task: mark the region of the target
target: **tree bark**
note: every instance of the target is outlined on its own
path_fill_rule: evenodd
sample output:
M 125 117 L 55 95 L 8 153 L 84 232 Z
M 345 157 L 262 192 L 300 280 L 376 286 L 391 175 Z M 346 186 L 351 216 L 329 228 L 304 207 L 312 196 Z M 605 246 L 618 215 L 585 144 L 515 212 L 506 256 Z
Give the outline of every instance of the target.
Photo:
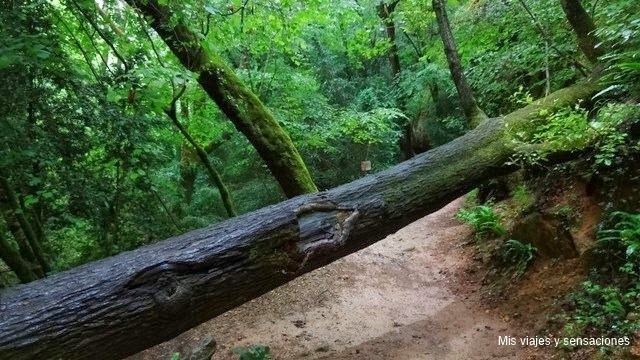
M 489 119 L 462 137 L 381 172 L 324 192 L 297 197 L 209 227 L 89 264 L 37 281 L 5 290 L 0 295 L 0 359 L 118 359 L 169 339 L 190 328 L 258 296 L 303 274 L 365 247 L 427 214 L 436 210 L 490 178 L 514 170 L 507 162 L 520 148 L 512 137 L 517 133 L 534 131 L 536 125 L 531 121 L 544 109 L 552 111 L 590 97 L 602 87 L 589 83 L 585 83 L 555 93 L 503 118 Z
M 165 109 L 165 112 L 179 130 L 183 136 L 195 150 L 195 152 L 206 171 L 211 183 L 216 186 L 220 194 L 223 205 L 227 213 L 228 217 L 233 217 L 238 216 L 231 198 L 231 195 L 223 181 L 221 176 L 209 160 L 208 155 L 202 147 L 197 143 L 177 117 L 176 103 L 180 95 L 173 100 L 169 108 Z
M 0 171 L 0 206 L 5 216 L 5 218 L 16 240 L 20 246 L 21 252 L 29 257 L 33 256 L 33 260 L 42 270 L 42 275 L 51 270 L 46 260 L 37 235 L 21 207 L 16 195 L 2 171 Z M 11 228 L 15 220 L 20 228 Z M 21 242 L 24 237 L 25 242 Z
M 389 52 L 389 58 L 391 69 L 392 80 L 395 86 L 398 86 L 398 76 L 401 70 L 400 58 L 398 52 L 398 47 L 396 41 L 396 28 L 393 16 L 396 7 L 400 0 L 396 0 L 388 4 L 382 1 L 377 5 L 378 15 L 385 26 L 387 35 L 387 37 L 391 45 Z M 413 148 L 411 140 L 413 135 L 412 132 L 413 128 L 411 122 L 409 122 L 402 127 L 402 136 L 399 140 L 399 146 L 405 160 L 414 156 Z M 398 99 L 397 106 L 404 111 L 404 99 Z
M 244 134 L 265 162 L 287 196 L 290 197 L 318 191 L 301 157 L 290 138 L 271 113 L 248 87 L 244 85 L 231 68 L 224 63 L 218 56 L 204 50 L 200 44 L 199 39 L 182 20 L 176 18 L 168 7 L 159 4 L 157 0 L 127 0 L 128 4 L 135 8 L 150 20 L 150 25 L 160 36 L 185 67 L 189 70 L 199 74 L 198 81 L 210 98 L 214 100 L 221 110 L 233 123 L 238 130 Z
M 195 182 L 197 177 L 198 161 L 197 154 L 195 150 L 186 139 L 181 142 L 180 157 L 180 165 L 179 169 L 180 173 L 180 184 L 182 188 L 184 203 L 187 206 L 191 204 L 195 187 Z
M 561 0 L 561 4 L 568 21 L 572 27 L 577 36 L 579 47 L 591 63 L 596 63 L 599 57 L 603 55 L 602 49 L 595 46 L 598 44 L 598 40 L 594 33 L 596 28 L 592 19 L 581 4 L 580 0 Z
M 4 205 L 2 210 L 3 214 L 3 217 L 8 229 L 12 235 L 14 240 L 18 246 L 18 250 L 16 254 L 20 259 L 19 261 L 26 264 L 30 271 L 34 273 L 37 279 L 46 276 L 42 268 L 39 264 L 35 255 L 25 236 L 20 227 L 19 223 L 10 210 L 8 212 Z M 13 252 L 7 252 L 7 256 L 15 257 Z M 8 249 L 5 245 L 4 249 Z M 35 279 L 31 279 L 30 281 Z
M 398 48 L 396 42 L 396 29 L 393 17 L 393 13 L 400 0 L 396 0 L 388 4 L 381 2 L 379 3 L 377 8 L 379 16 L 385 26 L 387 37 L 391 45 L 389 52 L 389 57 L 392 73 L 392 78 L 395 79 L 401 70 L 400 59 L 398 53 Z
M 443 0 L 432 0 L 432 6 L 435 12 L 444 49 L 451 75 L 458 93 L 461 106 L 469 128 L 473 128 L 487 118 L 486 114 L 480 109 L 464 74 L 459 56 L 448 18 L 445 5 Z
M 22 283 L 27 283 L 38 279 L 42 277 L 37 275 L 32 269 L 33 265 L 24 259 L 20 253 L 14 249 L 6 238 L 0 235 L 0 257 L 15 274 Z
M 180 184 L 182 188 L 184 197 L 184 202 L 186 205 L 190 205 L 192 201 L 198 169 L 198 164 L 202 164 L 195 150 L 186 139 L 181 143 L 180 158 Z M 215 141 L 211 141 L 202 149 L 208 154 L 210 154 L 221 146 L 222 146 L 225 141 L 230 139 L 231 134 L 225 132 L 222 136 L 222 140 Z

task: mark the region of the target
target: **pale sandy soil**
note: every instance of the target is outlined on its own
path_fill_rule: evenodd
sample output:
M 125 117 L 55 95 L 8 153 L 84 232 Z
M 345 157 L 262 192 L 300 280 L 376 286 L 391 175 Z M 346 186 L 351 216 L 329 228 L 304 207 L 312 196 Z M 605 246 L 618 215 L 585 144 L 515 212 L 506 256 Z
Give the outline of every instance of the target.
M 452 219 L 461 203 L 459 199 L 439 211 L 421 219 L 372 246 L 310 273 L 183 334 L 176 338 L 132 357 L 131 360 L 168 359 L 173 352 L 194 345 L 204 336 L 211 335 L 218 341 L 219 349 L 212 359 L 237 359 L 228 353 L 231 348 L 253 344 L 269 345 L 277 359 L 397 359 L 401 360 L 438 359 L 518 359 L 541 358 L 520 347 L 498 346 L 498 335 L 524 336 L 533 334 L 523 329 L 497 306 L 487 304 L 480 290 L 482 266 L 473 256 L 473 247 L 462 245 L 471 237 L 470 229 Z

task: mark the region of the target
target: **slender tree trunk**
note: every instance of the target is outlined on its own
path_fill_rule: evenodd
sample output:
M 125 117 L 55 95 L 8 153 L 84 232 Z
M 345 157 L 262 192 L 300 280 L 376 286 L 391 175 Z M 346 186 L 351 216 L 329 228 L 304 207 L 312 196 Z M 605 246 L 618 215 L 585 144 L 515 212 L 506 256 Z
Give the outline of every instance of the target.
M 24 259 L 19 252 L 13 249 L 7 238 L 0 235 L 0 257 L 15 274 L 22 283 L 27 283 L 41 278 L 32 269 L 33 265 Z
M 603 52 L 601 48 L 595 46 L 598 44 L 598 40 L 594 33 L 596 28 L 592 19 L 581 4 L 580 0 L 560 0 L 561 4 L 568 21 L 572 27 L 577 36 L 578 44 L 580 48 L 588 60 L 592 63 L 596 63 Z
M 455 42 L 450 26 L 444 2 L 444 0 L 432 0 L 432 6 L 436 15 L 440 34 L 444 46 L 444 50 L 449 66 L 451 75 L 457 90 L 463 112 L 467 120 L 468 127 L 473 128 L 487 118 L 486 114 L 480 109 L 464 74 Z
M 0 187 L 2 190 L 0 191 L 2 198 L 0 202 L 5 203 L 5 211 L 9 211 L 13 217 L 17 220 L 30 248 L 31 248 L 37 262 L 45 273 L 49 272 L 50 268 L 44 256 L 44 254 L 37 235 L 26 216 L 22 210 L 16 195 L 13 190 L 3 172 L 0 170 Z
M 228 216 L 233 217 L 238 216 L 234 206 L 229 192 L 221 176 L 208 159 L 208 155 L 205 151 L 193 138 L 177 117 L 176 105 L 177 97 L 168 109 L 165 109 L 165 112 L 184 137 L 195 150 L 196 154 L 204 167 L 212 184 L 218 188 L 222 201 Z
M 393 80 L 397 77 L 401 70 L 400 59 L 398 53 L 398 47 L 396 43 L 396 28 L 393 16 L 396 7 L 400 0 L 396 0 L 391 3 L 387 4 L 383 2 L 380 2 L 377 8 L 379 16 L 385 26 L 387 37 L 391 45 L 389 52 L 389 58 L 391 66 Z
M 0 186 L 0 210 L 8 230 L 9 230 L 18 246 L 19 252 L 19 256 L 26 262 L 32 263 L 34 267 L 34 271 L 38 277 L 44 277 L 44 272 L 38 263 L 37 259 L 34 252 L 21 227 L 15 214 L 15 210 L 11 205 L 9 198 L 3 186 Z
M 488 179 L 515 170 L 507 161 L 518 151 L 538 151 L 549 144 L 537 144 L 521 149 L 513 137 L 515 133 L 535 131 L 536 126 L 532 121 L 542 110 L 553 111 L 590 97 L 602 87 L 586 83 L 560 91 L 502 118 L 489 119 L 463 136 L 386 170 L 324 192 L 297 197 L 215 225 L 76 268 L 30 284 L 4 290 L 0 295 L 0 358 L 16 360 L 31 359 L 118 359 L 169 339 L 190 328 L 256 297 L 301 275 L 369 245 L 423 216 L 440 208 Z M 548 154 L 548 162 L 566 160 L 580 153 L 565 152 Z
M 193 195 L 195 188 L 195 183 L 197 176 L 198 164 L 202 164 L 193 146 L 192 146 L 185 138 L 181 144 L 180 169 L 180 182 L 183 192 L 185 205 L 191 204 Z M 224 142 L 230 138 L 231 134 L 225 132 L 222 136 L 222 140 L 209 142 L 203 149 L 207 154 L 210 154 L 224 144 Z
M 180 184 L 182 188 L 184 202 L 187 206 L 191 204 L 195 187 L 195 183 L 197 175 L 197 163 L 199 160 L 195 149 L 186 139 L 181 142 L 180 159 Z
M 200 45 L 198 37 L 190 30 L 186 24 L 172 14 L 171 10 L 166 6 L 159 4 L 157 0 L 127 0 L 128 4 L 137 9 L 146 17 L 150 19 L 150 24 L 187 69 L 199 74 L 198 81 L 210 98 L 214 100 L 222 111 L 247 138 L 255 148 L 267 165 L 285 193 L 289 197 L 318 191 L 301 157 L 290 138 L 271 113 L 251 90 L 241 82 L 233 70 L 222 61 L 217 55 L 206 52 Z
M 389 58 L 391 69 L 392 80 L 395 86 L 398 86 L 398 76 L 401 71 L 401 67 L 400 58 L 398 52 L 398 47 L 396 41 L 396 26 L 393 17 L 394 12 L 399 0 L 397 0 L 388 4 L 381 2 L 377 5 L 378 15 L 385 26 L 388 39 L 391 45 L 389 52 Z M 414 156 L 412 141 L 412 130 L 413 130 L 411 122 L 409 122 L 402 127 L 403 134 L 399 141 L 399 145 L 405 160 Z M 399 99 L 397 105 L 402 111 L 405 108 L 403 99 Z
M 38 262 L 36 257 L 17 220 L 13 215 L 12 211 L 3 207 L 2 211 L 4 219 L 8 229 L 12 235 L 14 240 L 18 246 L 18 254 L 24 262 L 28 264 L 29 270 L 30 268 L 37 278 L 43 278 L 45 274 Z

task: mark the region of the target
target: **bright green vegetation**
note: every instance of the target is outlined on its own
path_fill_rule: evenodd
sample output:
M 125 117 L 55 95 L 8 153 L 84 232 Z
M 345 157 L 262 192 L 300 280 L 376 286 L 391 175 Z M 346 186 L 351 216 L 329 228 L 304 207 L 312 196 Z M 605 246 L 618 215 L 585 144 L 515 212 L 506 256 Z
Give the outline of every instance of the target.
M 421 176 L 391 173 L 398 180 L 367 206 L 385 206 L 403 201 L 419 207 L 391 217 L 405 220 L 420 213 L 428 201 L 439 205 L 490 177 L 525 168 L 532 180 L 504 190 L 512 196 L 513 214 L 493 206 L 493 202 L 467 204 L 456 217 L 474 227 L 478 248 L 489 249 L 490 271 L 508 281 L 523 275 L 539 253 L 534 245 L 511 238 L 512 217 L 540 214 L 553 218 L 543 224 L 569 232 L 581 208 L 563 203 L 549 213 L 542 214 L 543 189 L 527 187 L 549 173 L 549 165 L 564 162 L 568 173 L 577 162 L 586 166 L 585 187 L 605 188 L 604 184 L 639 177 L 640 142 L 640 2 L 636 0 L 337 0 L 17 0 L 0 2 L 0 232 L 0 288 L 30 282 L 64 270 L 234 217 L 299 195 L 323 191 L 378 172 L 430 149 L 435 151 L 403 166 L 425 165 L 434 171 Z M 612 216 L 604 222 L 595 256 L 603 261 L 569 301 L 563 331 L 572 336 L 583 334 L 628 335 L 640 328 L 640 208 L 620 212 L 611 199 L 626 191 L 624 182 L 602 197 L 602 210 Z M 263 240 L 241 249 L 247 260 L 285 269 L 295 264 L 294 247 L 302 226 L 290 226 L 278 244 Z M 240 359 L 272 359 L 268 346 L 254 345 L 233 350 Z M 417 185 L 437 189 L 418 199 Z M 532 239 L 543 255 L 546 243 Z
M 627 336 L 632 337 L 632 333 L 640 328 L 640 259 L 640 215 L 621 212 L 614 212 L 606 222 L 605 226 L 600 232 L 598 238 L 599 247 L 595 250 L 598 260 L 588 280 L 582 283 L 581 288 L 569 296 L 568 301 L 571 310 L 559 316 L 567 321 L 564 330 L 570 336 L 579 336 L 596 332 L 605 336 Z
M 373 173 L 465 134 L 468 130 L 430 0 L 301 1 L 249 0 L 163 1 L 19 0 L 0 4 L 0 109 L 1 244 L 0 287 L 23 282 L 150 243 L 266 206 L 294 195 L 331 188 L 366 175 L 360 169 L 361 161 L 371 161 Z M 480 110 L 490 117 L 499 117 L 531 103 L 539 119 L 532 122 L 524 116 L 504 139 L 504 147 L 522 149 L 512 162 L 524 166 L 543 161 L 550 151 L 594 146 L 597 167 L 616 167 L 624 163 L 628 136 L 624 125 L 637 114 L 639 34 L 638 2 L 629 0 L 581 2 L 593 20 L 603 55 L 599 64 L 590 63 L 578 44 L 578 36 L 557 0 L 509 1 L 444 1 L 461 66 Z M 558 110 L 543 100 L 547 94 L 585 80 L 595 70 L 604 78 L 603 90 L 595 99 Z M 479 236 L 506 234 L 498 216 L 482 205 L 460 216 L 478 229 Z M 149 4 L 162 11 L 156 18 L 144 10 Z M 527 201 L 524 189 L 516 194 L 523 207 Z M 451 177 L 464 173 L 453 169 Z
M 233 354 L 239 356 L 238 360 L 270 360 L 274 359 L 268 346 L 254 344 L 247 347 L 236 348 L 232 350 Z
M 530 244 L 526 244 L 514 239 L 510 239 L 506 241 L 497 249 L 498 265 L 502 267 L 513 271 L 515 276 L 522 276 L 535 259 L 537 251 L 536 247 Z
M 513 239 L 508 239 L 508 230 L 504 224 L 505 215 L 497 214 L 491 201 L 478 206 L 473 200 L 468 203 L 456 213 L 456 219 L 469 224 L 474 228 L 475 238 L 478 242 L 478 251 L 483 255 L 487 255 L 491 258 L 493 272 L 503 274 L 502 280 L 519 277 L 523 275 L 535 259 L 537 248 L 531 244 L 526 243 Z M 525 185 L 521 184 L 515 188 L 511 195 L 513 199 L 516 212 L 520 212 L 531 204 L 533 197 L 527 190 Z M 470 198 L 476 198 L 476 192 L 466 196 Z M 495 243 L 486 242 L 495 238 Z M 496 278 L 496 283 L 501 280 Z
M 494 211 L 492 204 L 489 204 L 482 205 L 477 205 L 469 209 L 461 208 L 456 215 L 456 218 L 471 225 L 474 229 L 477 238 L 480 239 L 486 236 L 502 236 L 506 234 L 506 230 L 501 222 L 502 217 Z
M 515 204 L 516 208 L 520 211 L 524 211 L 532 205 L 535 200 L 535 196 L 531 192 L 524 183 L 521 183 L 512 190 L 511 194 L 510 194 Z

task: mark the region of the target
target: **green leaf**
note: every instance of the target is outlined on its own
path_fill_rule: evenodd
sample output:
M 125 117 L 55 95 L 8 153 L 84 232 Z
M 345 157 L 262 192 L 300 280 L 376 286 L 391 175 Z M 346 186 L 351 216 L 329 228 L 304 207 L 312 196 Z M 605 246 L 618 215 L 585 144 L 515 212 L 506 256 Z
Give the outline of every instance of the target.
M 122 99 L 122 97 L 116 89 L 109 89 L 107 95 L 107 101 L 112 102 L 117 102 Z

